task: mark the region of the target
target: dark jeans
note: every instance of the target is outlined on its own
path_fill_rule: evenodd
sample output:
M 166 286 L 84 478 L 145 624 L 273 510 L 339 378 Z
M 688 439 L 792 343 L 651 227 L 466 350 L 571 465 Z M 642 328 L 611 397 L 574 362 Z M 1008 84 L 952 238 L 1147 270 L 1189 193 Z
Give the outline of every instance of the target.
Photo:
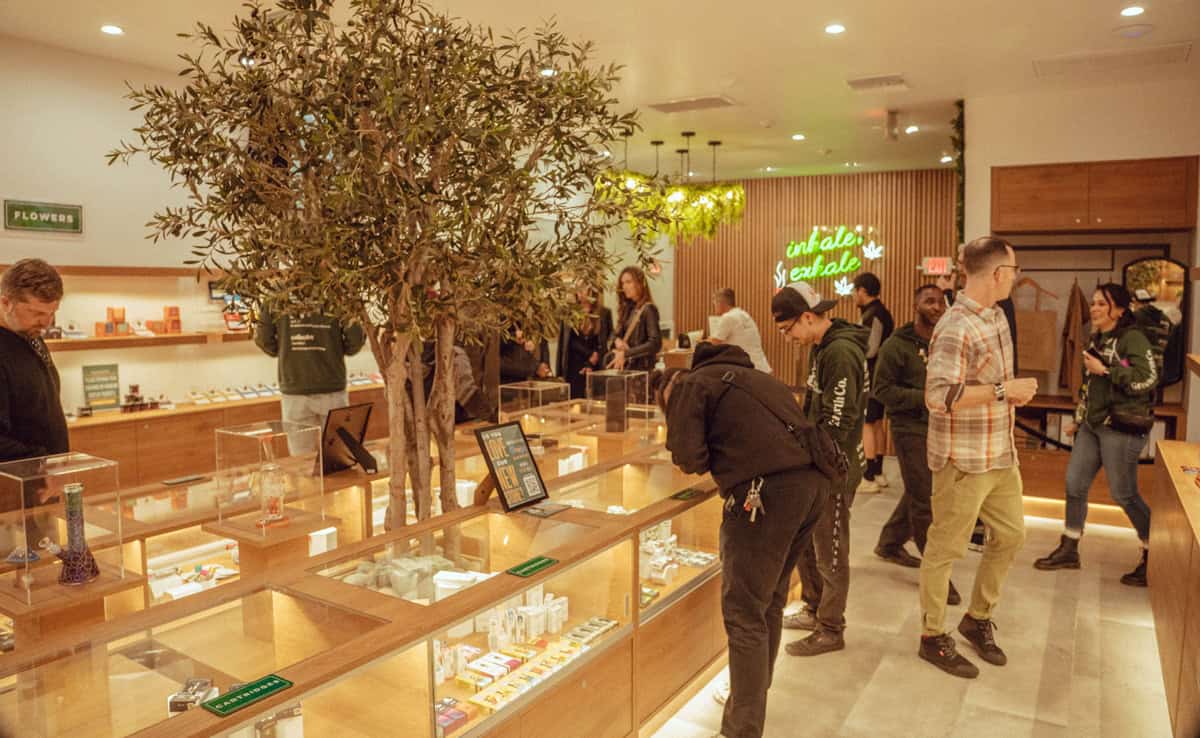
M 720 549 L 722 561 L 722 612 L 729 645 L 730 696 L 725 705 L 721 733 L 728 738 L 759 738 L 763 731 L 768 691 L 781 641 L 783 610 L 786 604 L 791 572 L 816 525 L 829 490 L 827 479 L 813 468 L 779 473 L 765 478 L 760 493 L 763 507 L 753 523 L 743 506 L 750 482 L 731 489 L 720 530 Z
M 931 499 L 932 478 L 927 459 L 927 441 L 925 435 L 902 434 L 893 436 L 893 443 L 897 453 L 904 488 L 903 493 L 890 518 L 882 529 L 878 542 L 878 548 L 897 548 L 903 546 L 910 538 L 914 540 L 919 551 L 924 552 L 928 528 L 932 521 Z
M 1142 541 L 1149 541 L 1151 510 L 1139 493 L 1137 475 L 1138 458 L 1147 441 L 1147 436 L 1121 433 L 1107 427 L 1094 428 L 1086 422 L 1078 426 L 1066 474 L 1066 507 L 1065 520 L 1067 529 L 1082 533 L 1087 515 L 1089 489 L 1102 465 L 1105 470 L 1112 499 L 1123 509 Z
M 855 476 L 828 498 L 813 534 L 811 542 L 803 551 L 797 567 L 802 583 L 802 599 L 815 614 L 820 628 L 827 631 L 841 633 L 845 628 L 845 613 L 850 582 L 849 558 L 850 536 L 850 511 L 859 475 Z

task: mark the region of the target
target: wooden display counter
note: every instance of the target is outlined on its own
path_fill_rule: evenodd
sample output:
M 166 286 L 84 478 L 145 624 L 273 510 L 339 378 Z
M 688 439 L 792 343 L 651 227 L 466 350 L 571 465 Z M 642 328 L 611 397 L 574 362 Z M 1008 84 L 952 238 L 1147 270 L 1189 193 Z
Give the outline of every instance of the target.
M 123 486 L 144 485 L 193 474 L 209 474 L 216 469 L 215 445 L 212 441 L 218 428 L 281 419 L 279 397 L 222 402 L 204 405 L 182 404 L 171 410 L 151 410 L 134 413 L 104 413 L 68 422 L 71 450 L 119 462 Z M 365 385 L 349 387 L 351 404 L 371 403 L 373 407 L 367 433 L 367 439 L 385 438 L 388 433 L 388 408 L 383 385 Z
M 638 544 L 669 521 L 681 544 L 699 550 L 715 540 L 721 505 L 711 480 L 645 470 L 623 476 L 628 500 L 645 500 L 645 506 L 628 514 L 607 514 L 591 509 L 567 509 L 547 519 L 520 512 L 504 515 L 497 503 L 453 512 L 303 561 L 276 566 L 226 586 L 90 628 L 70 627 L 32 648 L 0 657 L 0 680 L 18 688 L 0 691 L 0 715 L 20 716 L 22 728 L 45 736 L 82 735 L 134 735 L 145 738 L 223 735 L 277 715 L 299 703 L 306 734 L 435 736 L 439 734 L 434 705 L 452 700 L 471 711 L 456 718 L 455 735 L 632 738 L 686 687 L 718 665 L 725 648 L 719 612 L 719 563 L 682 576 L 672 593 L 639 608 L 637 594 L 646 584 Z M 527 642 L 528 659 L 479 693 L 436 672 L 435 650 L 467 646 L 489 650 L 489 631 L 480 631 L 480 617 L 519 604 L 541 602 L 542 594 L 570 599 L 566 622 Z M 403 557 L 448 556 L 488 575 L 466 589 L 419 601 L 342 580 L 360 562 L 388 562 L 381 554 Z M 224 694 L 233 682 L 251 681 L 273 672 L 294 685 L 224 719 L 199 708 L 166 720 L 164 701 L 188 677 L 211 677 Z M 137 698 L 111 702 L 109 683 L 136 674 Z M 507 689 L 510 681 L 537 675 L 531 683 L 487 709 L 472 703 Z M 523 578 L 505 569 L 541 556 L 552 558 L 550 565 Z M 599 618 L 609 628 L 572 645 L 573 634 Z M 678 500 L 673 492 L 695 489 Z
M 1200 468 L 1200 444 L 1166 441 L 1159 444 L 1153 488 L 1147 500 L 1153 512 L 1148 579 L 1168 707 L 1175 738 L 1194 738 L 1200 734 L 1200 487 L 1196 485 L 1197 473 L 1185 471 L 1185 467 Z

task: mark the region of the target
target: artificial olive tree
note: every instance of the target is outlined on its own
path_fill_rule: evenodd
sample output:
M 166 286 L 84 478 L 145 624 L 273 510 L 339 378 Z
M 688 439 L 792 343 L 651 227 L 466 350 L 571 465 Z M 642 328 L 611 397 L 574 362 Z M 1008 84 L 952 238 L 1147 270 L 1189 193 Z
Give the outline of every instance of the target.
M 225 288 L 274 314 L 322 314 L 365 326 L 390 399 L 391 526 L 406 524 L 406 475 L 411 479 L 418 519 L 432 514 L 430 435 L 438 446 L 442 510 L 457 508 L 454 479 L 454 387 L 451 360 L 454 341 L 523 331 L 534 338 L 553 334 L 561 320 L 574 318 L 576 287 L 601 285 L 611 264 L 604 245 L 609 229 L 627 215 L 619 205 L 592 196 L 593 183 L 609 163 L 608 144 L 637 125 L 634 113 L 613 112 L 617 67 L 592 65 L 590 43 L 571 43 L 552 26 L 496 37 L 492 31 L 437 13 L 419 0 L 351 0 L 348 17 L 330 18 L 332 0 L 281 0 L 270 10 L 251 3 L 227 35 L 201 24 L 188 37 L 200 50 L 183 56 L 182 86 L 131 88 L 129 99 L 145 115 L 134 140 L 109 153 L 110 163 L 143 154 L 161 165 L 189 196 L 184 207 L 163 207 L 149 224 L 152 237 L 190 240 L 198 268 L 223 270 Z M 430 398 L 425 397 L 420 357 L 424 341 L 436 342 L 435 378 Z M 643 260 L 648 258 L 647 239 L 631 236 Z

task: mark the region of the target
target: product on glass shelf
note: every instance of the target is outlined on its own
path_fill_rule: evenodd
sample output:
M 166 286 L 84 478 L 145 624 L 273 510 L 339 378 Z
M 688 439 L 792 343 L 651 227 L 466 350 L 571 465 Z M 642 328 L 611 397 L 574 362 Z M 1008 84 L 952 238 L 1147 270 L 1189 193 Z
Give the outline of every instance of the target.
M 167 700 L 168 712 L 169 717 L 185 712 L 212 698 L 219 696 L 219 689 L 215 687 L 210 679 L 204 678 L 193 678 L 187 680 L 183 688 L 177 692 L 169 696 Z
M 83 494 L 83 484 L 72 483 L 64 486 L 63 490 L 67 535 L 67 547 L 62 549 L 47 538 L 43 538 L 38 545 L 63 561 L 58 581 L 63 585 L 77 586 L 93 581 L 99 576 L 99 568 L 86 543 L 84 532 L 84 521 L 82 500 Z

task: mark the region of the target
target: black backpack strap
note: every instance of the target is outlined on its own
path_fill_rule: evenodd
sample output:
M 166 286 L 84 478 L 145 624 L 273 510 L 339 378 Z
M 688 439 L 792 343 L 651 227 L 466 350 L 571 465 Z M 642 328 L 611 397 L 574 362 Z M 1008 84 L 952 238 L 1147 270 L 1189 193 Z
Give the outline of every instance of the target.
M 735 374 L 731 369 L 722 375 L 721 381 L 731 387 L 739 389 L 748 396 L 752 398 L 778 420 L 783 424 L 787 432 L 807 447 L 807 442 L 797 432 L 797 428 L 795 424 L 787 420 L 767 403 L 747 388 L 738 384 L 735 380 Z

